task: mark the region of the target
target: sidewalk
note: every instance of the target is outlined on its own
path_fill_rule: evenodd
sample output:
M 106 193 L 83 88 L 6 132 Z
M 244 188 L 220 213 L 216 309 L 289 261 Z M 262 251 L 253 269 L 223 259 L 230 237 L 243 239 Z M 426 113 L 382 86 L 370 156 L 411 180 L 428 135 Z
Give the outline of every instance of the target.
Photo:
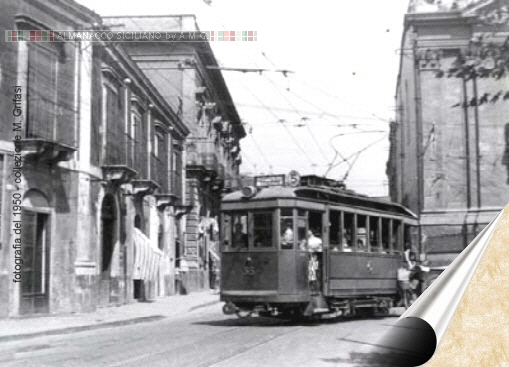
M 95 312 L 87 313 L 42 316 L 7 319 L 0 319 L 0 342 L 17 340 L 46 335 L 54 335 L 65 334 L 93 329 L 133 324 L 178 316 L 195 311 L 203 307 L 219 304 L 219 295 L 210 290 L 184 295 L 178 295 L 161 298 L 151 302 L 137 302 L 127 305 L 98 308 Z

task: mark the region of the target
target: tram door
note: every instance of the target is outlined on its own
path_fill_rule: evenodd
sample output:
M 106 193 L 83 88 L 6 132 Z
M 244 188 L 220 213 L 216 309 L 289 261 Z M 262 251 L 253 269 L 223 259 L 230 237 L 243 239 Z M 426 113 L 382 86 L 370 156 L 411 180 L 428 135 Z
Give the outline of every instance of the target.
M 296 223 L 294 219 L 294 208 L 281 208 L 279 211 L 279 245 L 278 268 L 278 292 L 281 294 L 295 294 L 297 291 L 297 279 L 296 254 L 295 250 L 297 245 L 298 232 L 296 227 Z
M 279 228 L 278 285 L 278 290 L 280 294 L 295 294 L 308 293 L 310 289 L 309 276 L 309 266 L 308 233 L 311 230 L 315 236 L 321 240 L 326 237 L 323 234 L 323 227 L 324 213 L 317 211 L 308 211 L 300 209 L 286 208 L 281 208 L 279 212 Z M 320 261 L 319 278 L 323 270 L 323 264 L 322 253 L 319 253 Z

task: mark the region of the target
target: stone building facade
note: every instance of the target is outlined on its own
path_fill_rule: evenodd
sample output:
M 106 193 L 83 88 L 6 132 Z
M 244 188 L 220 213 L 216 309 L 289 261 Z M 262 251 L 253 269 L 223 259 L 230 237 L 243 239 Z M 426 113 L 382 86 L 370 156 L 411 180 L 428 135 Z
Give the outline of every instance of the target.
M 187 40 L 195 32 L 200 32 L 193 15 L 168 16 L 106 17 L 105 21 L 114 31 L 133 31 L 137 30 L 175 32 L 174 42 L 147 41 L 126 43 L 126 48 L 130 56 L 156 87 L 165 99 L 177 112 L 191 132 L 183 148 L 185 156 L 185 175 L 186 188 L 184 205 L 187 209 L 183 219 L 182 248 L 180 253 L 179 270 L 186 292 L 209 287 L 209 274 L 218 258 L 218 220 L 221 195 L 223 188 L 239 183 L 239 169 L 241 162 L 240 141 L 246 134 L 214 55 L 209 42 L 179 42 L 182 36 Z
M 509 79 L 508 73 L 500 73 L 498 68 L 504 57 L 501 51 L 509 33 L 508 13 L 509 5 L 507 1 L 445 1 L 437 2 L 416 0 L 411 2 L 405 21 L 400 53 L 400 67 L 396 92 L 397 117 L 391 128 L 391 150 L 387 167 L 391 199 L 405 205 L 420 216 L 419 247 L 413 250 L 425 255 L 432 265 L 441 266 L 448 265 L 497 214 L 509 201 L 508 141 Z
M 92 310 L 99 306 L 129 303 L 135 299 L 167 295 L 175 293 L 176 238 L 184 232 L 181 220 L 184 210 L 185 181 L 183 147 L 190 130 L 149 79 L 119 44 L 80 41 L 44 42 L 36 32 L 33 38 L 19 39 L 16 32 L 11 42 L 4 42 L 0 54 L 2 77 L 0 87 L 0 110 L 5 120 L 0 126 L 0 193 L 1 197 L 0 264 L 0 317 L 42 313 L 60 313 Z M 1 31 L 95 30 L 101 27 L 102 18 L 72 0 L 50 1 L 7 1 L 3 2 L 0 18 Z

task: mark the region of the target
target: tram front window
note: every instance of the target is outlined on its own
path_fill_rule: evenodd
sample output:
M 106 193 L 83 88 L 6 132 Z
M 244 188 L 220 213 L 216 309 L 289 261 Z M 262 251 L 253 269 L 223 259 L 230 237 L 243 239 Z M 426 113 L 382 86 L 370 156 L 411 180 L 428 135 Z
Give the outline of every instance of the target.
M 248 242 L 247 219 L 247 214 L 236 214 L 232 216 L 232 224 L 233 224 L 232 228 L 233 232 L 232 237 L 232 248 L 248 248 Z
M 272 247 L 272 234 L 273 212 L 262 212 L 260 213 L 253 213 L 253 229 L 254 247 L 257 248 Z
M 307 250 L 307 217 L 303 216 L 304 217 L 301 217 L 299 215 L 297 225 L 298 236 L 297 240 L 299 245 L 299 249 L 304 251 Z
M 280 235 L 281 249 L 290 250 L 294 248 L 294 228 L 293 213 L 292 209 L 281 209 L 280 231 Z

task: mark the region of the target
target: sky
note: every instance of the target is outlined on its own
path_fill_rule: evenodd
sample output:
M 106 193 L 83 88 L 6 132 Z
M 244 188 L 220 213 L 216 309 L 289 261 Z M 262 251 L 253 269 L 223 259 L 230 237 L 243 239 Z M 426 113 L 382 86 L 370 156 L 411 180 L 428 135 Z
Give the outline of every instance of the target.
M 196 14 L 198 25 L 202 31 L 218 30 L 257 31 L 256 42 L 210 42 L 220 66 L 226 67 L 270 70 L 262 73 L 222 71 L 231 95 L 248 134 L 241 142 L 242 158 L 241 172 L 254 175 L 271 174 L 285 174 L 295 169 L 301 174 L 315 174 L 345 181 L 347 188 L 372 196 L 388 196 L 388 183 L 385 171 L 389 148 L 389 121 L 395 117 L 395 103 L 394 99 L 399 62 L 399 48 L 402 34 L 403 18 L 408 6 L 408 0 L 305 1 L 273 0 L 260 0 L 253 2 L 234 0 L 153 0 L 131 1 L 77 0 L 82 4 L 104 16 L 117 15 L 147 15 Z M 276 70 L 289 70 L 286 74 Z

